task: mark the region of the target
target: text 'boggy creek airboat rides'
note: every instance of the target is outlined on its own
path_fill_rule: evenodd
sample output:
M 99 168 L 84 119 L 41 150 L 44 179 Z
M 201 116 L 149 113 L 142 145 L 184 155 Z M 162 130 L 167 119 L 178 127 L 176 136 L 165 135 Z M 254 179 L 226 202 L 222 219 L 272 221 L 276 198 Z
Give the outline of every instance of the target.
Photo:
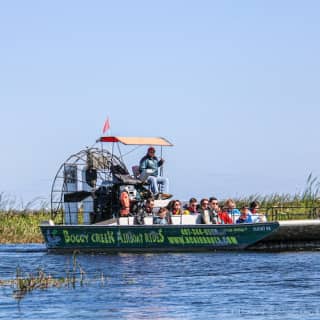
M 167 140 L 160 137 L 127 137 L 105 136 L 99 139 L 95 146 L 81 151 L 69 157 L 60 167 L 53 182 L 51 196 L 51 212 L 52 220 L 40 225 L 47 248 L 51 251 L 69 251 L 130 252 L 147 251 L 152 252 L 221 250 L 234 250 L 245 249 L 265 238 L 277 230 L 280 225 L 276 222 L 233 224 L 203 224 L 200 214 L 184 215 L 171 216 L 172 224 L 154 224 L 156 212 L 145 214 L 145 206 L 147 199 L 153 196 L 146 178 L 150 173 L 146 172 L 130 174 L 123 160 L 120 144 L 130 147 L 149 146 L 161 148 L 173 145 Z M 159 194 L 154 202 L 156 208 L 167 207 L 170 195 L 163 195 Z M 108 150 L 104 144 L 108 144 Z

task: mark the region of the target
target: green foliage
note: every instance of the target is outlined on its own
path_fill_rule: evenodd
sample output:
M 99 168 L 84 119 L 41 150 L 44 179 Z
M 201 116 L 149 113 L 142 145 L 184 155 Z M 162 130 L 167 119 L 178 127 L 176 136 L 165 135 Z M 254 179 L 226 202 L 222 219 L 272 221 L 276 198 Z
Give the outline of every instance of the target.
M 23 212 L 14 211 L 8 212 L 0 212 L 0 243 L 43 243 L 43 238 L 41 234 L 39 226 L 42 221 L 50 220 L 50 215 L 47 211 L 43 211 L 39 211 Z
M 268 195 L 253 194 L 247 197 L 240 197 L 236 199 L 237 207 L 241 207 L 243 205 L 249 205 L 253 201 L 257 201 L 260 203 L 261 211 L 267 214 L 268 220 L 283 220 L 320 218 L 320 182 L 317 177 L 313 177 L 312 173 L 310 173 L 307 179 L 305 188 L 302 192 L 291 195 L 292 194 L 281 194 L 275 193 Z

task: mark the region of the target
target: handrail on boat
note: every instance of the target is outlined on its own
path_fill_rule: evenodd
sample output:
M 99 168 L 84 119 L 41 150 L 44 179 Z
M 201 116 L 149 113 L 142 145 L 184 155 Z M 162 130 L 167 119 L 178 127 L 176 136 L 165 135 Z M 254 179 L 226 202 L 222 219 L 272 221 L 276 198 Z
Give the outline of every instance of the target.
M 259 211 L 257 215 L 265 216 L 267 222 L 286 220 L 303 220 L 320 219 L 320 205 L 314 206 L 305 206 L 283 205 L 274 205 L 272 206 L 260 207 Z M 196 221 L 197 216 L 190 215 L 186 215 L 182 214 L 173 216 L 175 220 L 175 224 L 185 224 L 188 219 L 191 221 L 193 216 L 194 220 Z M 82 220 L 81 215 L 82 214 L 81 209 L 76 212 L 70 212 L 79 216 L 79 223 L 81 224 Z M 234 223 L 238 217 L 238 215 L 231 215 Z M 117 224 L 119 224 L 119 218 L 114 218 L 113 222 L 117 221 Z M 152 220 L 155 215 L 155 214 L 149 216 Z M 134 219 L 132 215 L 130 218 Z M 53 220 L 56 217 L 52 217 Z M 198 224 L 199 222 L 193 222 Z M 127 220 L 129 221 L 129 216 Z M 96 222 L 99 223 L 99 221 Z

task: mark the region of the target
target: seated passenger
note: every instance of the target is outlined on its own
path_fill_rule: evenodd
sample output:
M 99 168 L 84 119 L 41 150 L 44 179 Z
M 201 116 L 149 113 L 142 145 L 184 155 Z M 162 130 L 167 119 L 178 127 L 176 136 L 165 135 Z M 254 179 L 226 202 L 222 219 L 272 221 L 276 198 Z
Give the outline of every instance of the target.
M 209 200 L 209 205 L 211 212 L 211 220 L 212 224 L 220 224 L 222 223 L 220 218 L 219 216 L 219 212 L 221 211 L 219 206 L 218 199 L 214 197 L 210 197 Z
M 153 222 L 155 224 L 172 224 L 172 222 L 168 212 L 168 209 L 164 207 L 163 207 L 159 209 L 158 216 L 154 217 Z
M 146 181 L 150 184 L 151 191 L 156 198 L 160 198 L 164 199 L 165 198 L 169 198 L 171 195 L 168 194 L 169 190 L 169 182 L 168 178 L 158 176 L 159 168 L 163 165 L 164 161 L 163 159 L 158 160 L 158 159 L 155 155 L 155 147 L 149 147 L 147 153 L 140 161 L 139 168 L 140 174 L 145 173 L 149 175 Z M 162 190 L 159 190 L 158 184 L 162 185 Z M 160 192 L 164 195 L 161 198 Z
M 237 224 L 240 223 L 252 223 L 252 220 L 250 212 L 248 207 L 247 206 L 243 206 L 240 211 L 241 213 L 239 218 L 238 218 L 236 222 Z
M 149 197 L 146 201 L 142 208 L 138 210 L 138 211 L 134 218 L 134 224 L 140 225 L 144 225 L 144 217 L 153 215 L 154 203 L 154 199 L 151 197 Z
M 235 204 L 234 200 L 233 200 L 229 198 L 229 199 L 226 200 L 224 206 L 230 215 L 231 214 L 240 214 L 240 211 L 236 208 L 236 204 Z
M 209 200 L 205 198 L 203 198 L 202 200 L 201 198 L 199 211 L 200 215 L 201 213 L 202 223 L 207 224 L 211 224 L 211 214 L 210 209 L 208 205 L 209 205 Z
M 197 199 L 193 198 L 192 197 L 189 201 L 188 207 L 187 208 L 184 212 L 184 214 L 188 214 L 186 215 L 193 214 L 198 214 L 198 208 Z
M 146 216 L 151 215 L 153 215 L 154 203 L 154 199 L 151 197 L 147 199 L 144 207 L 144 212 Z
M 260 205 L 258 201 L 252 201 L 250 204 L 249 209 L 252 215 L 252 218 L 253 222 L 267 222 L 266 216 L 263 214 L 259 213 Z
M 239 208 L 238 210 L 236 207 L 236 206 L 235 202 L 231 199 L 227 199 L 225 202 L 224 206 L 225 210 L 234 221 L 235 216 L 239 216 L 240 214 Z
M 260 206 L 258 201 L 252 201 L 250 204 L 249 209 L 252 214 L 257 214 Z
M 181 208 L 181 202 L 178 200 L 172 200 L 169 204 L 167 208 L 168 208 L 169 212 L 173 215 L 181 215 L 183 214 L 183 210 Z
M 233 224 L 233 220 L 230 216 L 225 208 L 222 209 L 222 210 L 218 212 L 218 216 L 220 220 L 220 223 L 223 224 Z

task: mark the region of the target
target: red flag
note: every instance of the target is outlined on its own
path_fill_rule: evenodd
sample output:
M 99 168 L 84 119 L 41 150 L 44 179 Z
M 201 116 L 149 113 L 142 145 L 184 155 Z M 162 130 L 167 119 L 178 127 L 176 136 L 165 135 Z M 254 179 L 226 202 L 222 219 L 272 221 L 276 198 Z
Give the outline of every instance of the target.
M 110 128 L 110 126 L 109 117 L 108 117 L 105 122 L 103 128 L 102 133 L 103 131 L 103 134 L 109 130 Z

